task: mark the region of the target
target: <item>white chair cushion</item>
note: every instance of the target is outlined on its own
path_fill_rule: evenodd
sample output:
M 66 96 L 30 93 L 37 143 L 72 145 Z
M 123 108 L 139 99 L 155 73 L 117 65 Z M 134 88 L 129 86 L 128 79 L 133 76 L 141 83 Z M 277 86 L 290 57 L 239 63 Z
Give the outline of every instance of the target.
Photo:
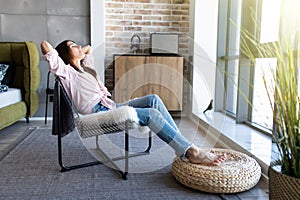
M 108 111 L 104 111 L 87 115 L 80 115 L 77 117 L 75 117 L 75 121 L 76 127 L 81 137 L 85 138 L 88 137 L 109 133 L 125 130 L 125 126 L 127 121 L 128 128 L 135 128 L 139 126 L 137 114 L 134 108 L 129 106 L 123 106 L 121 107 L 112 109 Z

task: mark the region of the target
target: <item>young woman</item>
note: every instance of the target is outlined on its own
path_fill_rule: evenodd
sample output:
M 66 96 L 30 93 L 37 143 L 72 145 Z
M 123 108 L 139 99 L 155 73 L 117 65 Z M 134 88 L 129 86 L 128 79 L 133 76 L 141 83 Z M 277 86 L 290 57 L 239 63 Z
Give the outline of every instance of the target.
M 121 106 L 126 104 L 117 104 L 109 98 L 110 94 L 105 86 L 100 80 L 94 68 L 93 56 L 91 54 L 92 48 L 88 45 L 83 47 L 70 40 L 65 40 L 58 45 L 55 49 L 46 41 L 41 41 L 41 49 L 44 57 L 49 63 L 49 67 L 51 72 L 60 77 L 62 82 L 73 102 L 77 110 L 82 114 L 89 114 L 108 110 L 112 108 Z M 184 156 L 192 163 L 199 164 L 206 164 L 217 165 L 226 160 L 226 155 L 216 155 L 212 153 L 204 151 L 190 142 L 181 134 L 172 118 L 160 98 L 154 94 L 130 100 L 126 105 L 134 107 L 137 113 L 139 119 L 139 123 L 144 126 L 148 126 L 160 138 L 171 146 L 175 151 L 177 155 Z

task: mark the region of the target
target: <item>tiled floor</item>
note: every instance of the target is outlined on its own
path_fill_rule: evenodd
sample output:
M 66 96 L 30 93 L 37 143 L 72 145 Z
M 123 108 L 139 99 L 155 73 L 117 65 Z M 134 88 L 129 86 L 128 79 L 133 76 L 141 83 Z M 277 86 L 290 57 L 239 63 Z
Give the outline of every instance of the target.
M 20 121 L 11 126 L 4 129 L 0 131 L 0 160 L 4 156 L 23 139 L 29 134 L 32 127 L 51 126 L 51 121 L 48 122 L 48 125 L 44 125 L 44 121 L 36 121 L 32 120 L 28 125 L 25 121 Z M 228 195 L 226 194 L 223 199 L 269 199 L 268 192 L 268 185 L 265 180 L 261 180 L 255 187 L 248 191 L 236 194 Z M 180 129 L 188 139 L 198 143 L 199 137 L 194 135 L 199 134 L 198 128 L 192 122 L 185 120 L 175 120 Z M 205 137 L 201 138 L 205 138 L 205 142 L 216 147 L 219 147 L 218 140 L 215 141 Z

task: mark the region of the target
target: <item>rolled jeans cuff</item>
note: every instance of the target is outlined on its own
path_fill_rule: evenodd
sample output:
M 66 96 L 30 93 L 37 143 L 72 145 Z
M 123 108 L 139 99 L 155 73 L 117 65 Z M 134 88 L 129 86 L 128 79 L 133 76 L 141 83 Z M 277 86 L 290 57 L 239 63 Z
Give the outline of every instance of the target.
M 188 158 L 187 157 L 187 151 L 192 145 L 192 143 L 188 141 L 180 134 L 176 135 L 177 136 L 173 138 L 173 140 L 168 144 L 175 150 L 176 154 L 176 155 L 180 156 Z

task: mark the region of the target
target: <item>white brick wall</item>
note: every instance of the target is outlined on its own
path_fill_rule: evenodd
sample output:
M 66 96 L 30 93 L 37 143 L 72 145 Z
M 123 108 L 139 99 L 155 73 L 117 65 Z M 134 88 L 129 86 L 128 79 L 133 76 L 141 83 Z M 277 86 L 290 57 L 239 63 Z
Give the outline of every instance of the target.
M 189 32 L 189 11 L 190 7 L 189 0 L 105 0 L 106 12 L 105 14 L 106 18 L 106 63 L 109 64 L 112 60 L 113 54 L 120 53 L 130 53 L 130 44 L 132 35 L 137 34 L 141 37 L 141 48 L 143 53 L 148 52 L 150 37 L 150 32 L 178 32 L 182 34 L 180 42 L 180 53 L 183 55 L 188 55 L 189 49 L 187 36 Z

